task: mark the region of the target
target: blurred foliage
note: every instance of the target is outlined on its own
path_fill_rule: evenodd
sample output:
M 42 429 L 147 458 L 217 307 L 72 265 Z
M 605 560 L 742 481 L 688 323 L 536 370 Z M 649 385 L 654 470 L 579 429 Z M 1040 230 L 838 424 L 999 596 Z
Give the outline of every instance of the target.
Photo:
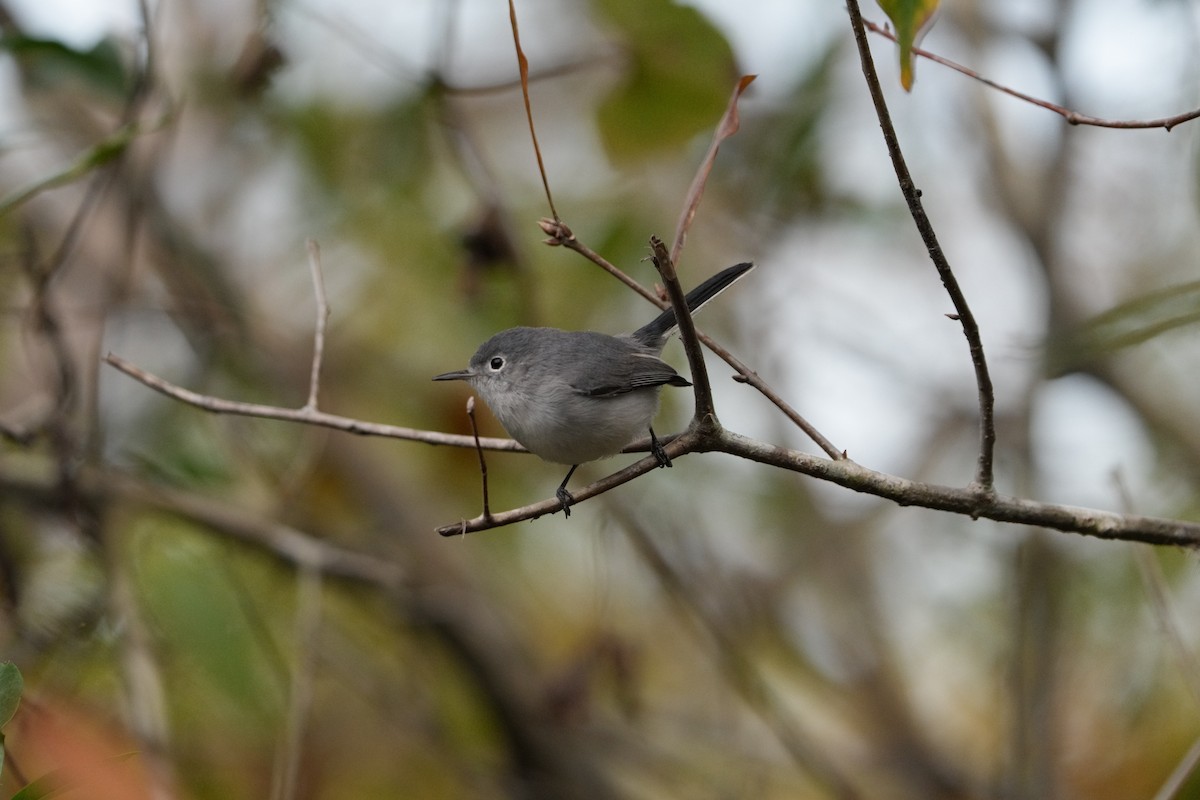
M 112 37 L 103 37 L 92 47 L 85 50 L 75 48 L 57 40 L 18 34 L 0 35 L 0 51 L 10 52 L 23 71 L 28 88 L 39 91 L 57 91 L 69 84 L 77 84 L 112 99 L 122 99 L 130 89 L 130 76 L 124 62 L 120 46 Z
M 1200 324 L 1200 282 L 1192 281 L 1139 295 L 1123 302 L 1085 321 L 1077 328 L 1064 334 L 1060 340 L 1052 343 L 1047 352 L 1047 369 L 1055 375 L 1099 361 L 1122 349 L 1139 345 L 1179 329 Z
M 300 407 L 308 391 L 314 306 L 302 242 L 319 238 L 331 311 L 321 382 L 321 409 L 367 420 L 466 434 L 465 388 L 430 383 L 432 374 L 462 366 L 483 337 L 516 323 L 631 331 L 649 309 L 573 252 L 539 244 L 546 204 L 532 158 L 504 3 L 431 3 L 433 24 L 403 17 L 419 48 L 352 3 L 318 14 L 275 4 L 269 21 L 195 5 L 153 10 L 154 49 L 115 30 L 90 48 L 27 32 L 5 12 L 6 82 L 22 108 L 0 162 L 0 284 L 7 299 L 0 340 L 0 724 L 4 724 L 3 796 L 284 798 L 392 797 L 1149 798 L 1182 769 L 1180 797 L 1198 796 L 1196 771 L 1181 761 L 1200 733 L 1195 685 L 1200 589 L 1194 554 L 1158 549 L 1140 563 L 1134 548 L 880 504 L 809 479 L 716 457 L 692 456 L 561 516 L 458 540 L 436 538 L 434 527 L 479 509 L 476 453 L 203 412 L 163 397 L 96 362 L 110 350 L 187 387 L 224 398 Z M 1195 157 L 1193 125 L 1180 125 L 1167 142 L 1063 127 L 1057 137 L 1001 136 L 988 99 L 930 79 L 930 89 L 896 103 L 902 143 L 982 327 L 998 388 L 1001 491 L 1090 503 L 1191 518 L 1200 513 L 1200 410 L 1194 400 L 1199 285 L 1179 256 L 1196 250 L 1195 201 L 1179 160 Z M 745 258 L 761 263 L 754 279 L 701 320 L 858 460 L 919 480 L 960 484 L 971 471 L 977 438 L 969 360 L 895 189 L 840 6 L 743 6 L 741 22 L 775 14 L 791 50 L 782 72 L 761 75 L 741 102 L 742 131 L 723 144 L 686 252 L 684 282 Z M 760 59 L 697 8 L 667 0 L 516 4 L 533 78 L 534 115 L 558 206 L 580 240 L 648 285 L 647 236 L 669 235 L 700 155 L 741 71 L 759 72 Z M 1049 69 L 1067 71 L 1042 32 L 982 25 L 971 2 L 946 7 L 938 32 L 969 53 L 1035 42 Z M 493 509 L 550 495 L 563 472 L 516 453 L 487 456 Z M 811 446 L 713 365 L 723 423 L 802 450 Z M 936 2 L 883 4 L 913 38 Z M 1073 387 L 1070 417 L 1041 421 L 1047 398 Z M 689 396 L 664 397 L 663 430 L 684 424 Z M 25 678 L 19 709 L 5 725 L 15 670 Z M 1064 24 L 1082 25 L 1099 7 L 1082 3 Z M 626 462 L 583 466 L 581 481 Z M 481 406 L 481 433 L 503 433 Z M 1034 216 L 1060 239 L 1024 228 Z M 998 164 L 1042 165 L 997 175 Z
M 619 29 L 625 62 L 621 81 L 599 105 L 597 113 L 598 127 L 608 155 L 618 162 L 673 152 L 693 137 L 710 130 L 721 114 L 738 74 L 731 49 L 725 38 L 698 10 L 667 0 L 601 0 L 596 4 L 606 20 Z

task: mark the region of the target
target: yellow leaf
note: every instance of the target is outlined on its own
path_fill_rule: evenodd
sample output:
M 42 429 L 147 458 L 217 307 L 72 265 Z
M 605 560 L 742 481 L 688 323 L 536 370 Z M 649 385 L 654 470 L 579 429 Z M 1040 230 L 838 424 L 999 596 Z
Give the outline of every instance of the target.
M 913 55 L 912 50 L 923 35 L 931 22 L 938 6 L 938 0 L 876 0 L 892 22 L 900 49 L 901 84 L 906 91 L 911 91 L 914 79 Z

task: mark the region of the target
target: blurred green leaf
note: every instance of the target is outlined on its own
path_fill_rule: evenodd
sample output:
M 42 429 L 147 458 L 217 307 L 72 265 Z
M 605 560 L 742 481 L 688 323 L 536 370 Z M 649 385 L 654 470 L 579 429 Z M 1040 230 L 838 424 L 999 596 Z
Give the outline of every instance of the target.
M 901 84 L 906 91 L 911 91 L 914 80 L 914 73 L 912 49 L 924 33 L 938 7 L 938 0 L 877 0 L 880 6 L 891 20 L 895 30 L 900 50 Z
M 23 686 L 23 679 L 19 669 L 11 662 L 2 662 L 0 666 L 0 727 L 8 723 L 15 713 L 19 704 Z M 5 737 L 0 731 L 0 774 L 2 774 L 5 756 Z
M 191 678 L 185 690 L 202 697 L 207 689 L 199 678 L 205 678 L 235 705 L 242 717 L 260 724 L 279 711 L 280 690 L 262 657 L 274 655 L 255 622 L 257 610 L 248 604 L 227 550 L 172 519 L 154 518 L 139 523 L 137 574 L 145 604 L 166 647 L 186 661 L 185 671 Z
M 45 800 L 64 793 L 73 788 L 70 784 L 62 782 L 62 773 L 57 770 L 40 777 L 31 782 L 12 796 L 12 800 Z
M 758 207 L 764 217 L 786 225 L 798 215 L 826 209 L 837 200 L 831 197 L 825 178 L 826 165 L 822 150 L 821 129 L 834 94 L 833 82 L 836 78 L 836 66 L 843 50 L 843 40 L 834 37 L 821 55 L 806 69 L 788 95 L 766 111 L 759 110 L 754 125 L 747 128 L 727 144 L 728 162 L 725 176 L 739 194 L 744 207 Z
M 23 688 L 23 678 L 19 669 L 13 662 L 2 662 L 0 666 L 0 728 L 11 720 L 17 709 Z
M 618 161 L 676 148 L 698 133 L 709 130 L 719 120 L 737 76 L 732 49 L 722 34 L 699 11 L 665 0 L 598 0 L 597 5 L 605 17 L 621 32 L 630 62 L 623 80 L 605 99 L 597 111 L 601 138 L 610 157 Z
M 432 166 L 427 123 L 437 118 L 440 96 L 436 87 L 430 87 L 426 92 L 402 97 L 378 108 L 351 111 L 323 102 L 292 109 L 279 122 L 283 130 L 297 141 L 305 160 L 321 187 L 355 205 L 376 201 L 387 202 L 391 192 L 410 191 L 425 178 Z
M 1051 374 L 1058 374 L 1074 366 L 1093 361 L 1117 350 L 1137 345 L 1175 329 L 1200 322 L 1200 281 L 1194 281 L 1138 296 L 1094 317 L 1052 343 L 1048 357 L 1048 368 Z
M 119 48 L 111 38 L 104 38 L 88 50 L 75 49 L 57 40 L 18 35 L 0 36 L 0 49 L 10 51 L 21 66 L 30 85 L 36 88 L 54 89 L 72 80 L 80 80 L 90 87 L 119 98 L 126 94 L 129 83 L 129 76 L 122 62 Z
M 76 181 L 120 156 L 139 133 L 138 127 L 133 122 L 122 126 L 107 137 L 98 142 L 78 157 L 75 162 L 56 173 L 51 174 L 16 192 L 0 201 L 0 217 L 41 192 Z

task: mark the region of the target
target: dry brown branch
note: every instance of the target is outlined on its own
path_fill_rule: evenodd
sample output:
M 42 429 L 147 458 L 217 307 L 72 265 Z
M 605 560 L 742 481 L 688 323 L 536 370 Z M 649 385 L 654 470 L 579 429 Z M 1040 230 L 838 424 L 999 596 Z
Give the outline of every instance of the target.
M 845 452 L 839 449 L 793 408 L 753 370 L 722 345 L 701 331 L 697 331 L 698 338 L 706 347 L 729 365 L 736 373 L 734 380 L 751 386 L 761 393 L 828 455 L 834 459 L 845 458 Z M 661 309 L 668 307 L 668 302 L 644 287 L 579 240 L 567 225 L 560 221 L 541 219 L 539 224 L 544 232 L 548 234 L 547 244 L 565 247 L 572 250 L 608 272 L 645 299 Z
M 717 423 L 711 388 L 701 346 L 690 310 L 687 305 L 686 297 L 678 278 L 672 258 L 662 240 L 653 235 L 650 240 L 653 262 L 663 280 L 665 289 L 675 313 L 680 337 L 689 365 L 695 400 L 695 408 L 691 428 Z
M 916 55 L 956 71 L 1004 94 L 1053 112 L 1063 117 L 1069 124 L 1121 129 L 1147 129 L 1162 128 L 1169 132 L 1177 125 L 1200 118 L 1200 108 L 1168 117 L 1146 120 L 1113 120 L 1089 116 L 1053 103 L 1018 91 L 983 76 L 969 68 L 921 48 L 913 47 L 912 52 Z M 895 34 L 886 27 L 864 20 L 863 25 L 872 32 L 896 42 Z
M 192 406 L 214 413 L 264 418 L 315 425 L 354 434 L 418 441 L 433 445 L 460 447 L 476 447 L 476 440 L 471 436 L 451 434 L 369 422 L 327 413 L 305 407 L 289 408 L 227 400 L 198 393 L 176 385 L 138 367 L 110 352 L 104 358 L 105 362 L 134 379 L 167 396 Z M 524 448 L 513 440 L 482 436 L 477 445 L 490 450 L 513 452 L 525 452 Z
M 714 132 L 709 148 L 697 171 L 689 188 L 682 213 L 678 222 L 670 255 L 673 262 L 678 264 L 686 237 L 701 201 L 706 183 L 715 162 L 721 143 L 736 133 L 741 125 L 738 113 L 738 100 L 757 76 L 753 75 L 745 75 L 740 78 L 731 95 L 724 113 Z
M 1041 527 L 1105 539 L 1143 542 L 1151 544 L 1200 548 L 1200 523 L 1129 514 L 1050 503 L 981 491 L 975 486 L 955 487 L 916 481 L 872 470 L 847 459 L 826 459 L 742 436 L 719 427 L 704 431 L 691 430 L 675 438 L 666 448 L 672 460 L 692 452 L 718 451 L 833 483 L 848 489 L 890 500 L 901 506 L 913 506 L 1002 522 Z M 534 518 L 558 510 L 558 501 L 551 499 L 494 515 L 489 521 L 481 517 L 437 529 L 442 535 L 475 532 Z M 654 459 L 644 459 L 572 493 L 578 501 L 606 492 L 656 467 Z
M 318 407 L 320 373 L 324 350 L 325 329 L 330 315 L 330 310 L 326 297 L 321 265 L 319 244 L 313 238 L 306 242 L 311 277 L 317 307 L 314 331 L 314 341 L 308 399 L 303 409 L 316 411 Z
M 529 65 L 520 43 L 519 29 L 514 0 L 509 0 L 508 6 L 514 46 L 518 63 L 522 93 L 531 139 L 535 154 L 538 167 L 549 208 L 553 217 L 557 220 L 559 216 L 554 204 L 543 159 L 537 139 L 528 86 L 529 82 Z
M 956 312 L 951 318 L 959 322 L 967 342 L 975 375 L 980 415 L 980 441 L 974 487 L 985 493 L 994 491 L 993 463 L 995 446 L 994 393 L 978 326 L 964 294 L 938 241 L 936 233 L 923 208 L 920 190 L 916 188 L 902 152 L 870 51 L 863 19 L 857 0 L 848 0 L 847 6 L 864 76 L 901 190 L 918 231 Z

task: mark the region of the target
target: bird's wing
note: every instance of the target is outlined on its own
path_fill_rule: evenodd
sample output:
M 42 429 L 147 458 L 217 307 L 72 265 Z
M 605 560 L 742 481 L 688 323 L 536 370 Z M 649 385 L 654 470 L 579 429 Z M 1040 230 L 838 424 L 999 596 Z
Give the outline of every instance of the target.
M 621 357 L 607 363 L 619 365 L 604 376 L 595 376 L 590 380 L 580 380 L 573 383 L 573 388 L 585 396 L 596 397 L 611 397 L 639 389 L 650 388 L 664 385 L 685 386 L 692 385 L 668 364 L 653 354 L 631 351 Z

